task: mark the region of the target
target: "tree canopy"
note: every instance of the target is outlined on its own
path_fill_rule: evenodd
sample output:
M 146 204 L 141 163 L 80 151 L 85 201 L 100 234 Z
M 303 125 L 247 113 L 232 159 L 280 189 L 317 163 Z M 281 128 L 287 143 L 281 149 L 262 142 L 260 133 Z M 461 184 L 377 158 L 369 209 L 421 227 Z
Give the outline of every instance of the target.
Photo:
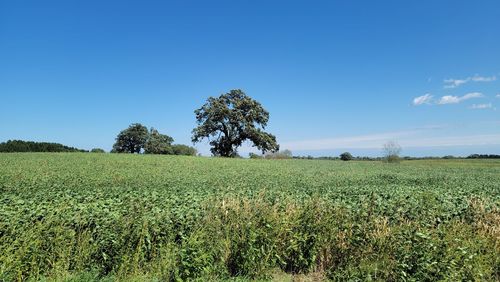
M 197 152 L 195 148 L 186 145 L 178 144 L 172 144 L 175 140 L 168 135 L 162 134 L 154 128 L 150 128 L 149 132 L 143 124 L 135 123 L 119 133 L 112 151 L 114 153 L 139 153 L 143 152 L 147 154 L 185 155 L 196 155 Z
M 148 138 L 144 146 L 144 150 L 146 154 L 171 154 L 173 153 L 171 145 L 172 145 L 173 141 L 174 141 L 172 137 L 159 133 L 157 129 L 151 128 Z
M 237 149 L 246 141 L 252 142 L 254 146 L 263 152 L 275 152 L 279 151 L 279 146 L 276 141 L 276 137 L 273 135 L 264 131 L 269 119 L 269 113 L 264 109 L 260 103 L 248 96 L 242 90 L 236 89 L 217 97 L 209 97 L 204 105 L 195 111 L 196 118 L 198 125 L 193 131 L 192 141 L 196 143 L 206 138 L 210 140 L 211 151 L 214 156 L 231 157 L 237 156 Z

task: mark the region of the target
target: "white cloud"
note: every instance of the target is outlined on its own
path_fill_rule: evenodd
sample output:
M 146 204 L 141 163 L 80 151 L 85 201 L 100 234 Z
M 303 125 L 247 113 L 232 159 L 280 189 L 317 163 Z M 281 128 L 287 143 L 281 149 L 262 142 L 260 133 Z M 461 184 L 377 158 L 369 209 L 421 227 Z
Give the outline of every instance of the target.
M 489 82 L 494 81 L 498 78 L 496 76 L 486 77 L 480 76 L 476 74 L 475 76 L 464 78 L 466 79 L 445 79 L 444 82 L 445 83 L 444 88 L 456 88 L 462 85 L 471 81 L 476 82 Z
M 463 84 L 467 83 L 470 79 L 471 78 L 468 78 L 464 79 L 445 79 L 444 82 L 445 83 L 444 88 L 455 88 Z
M 500 98 L 500 94 L 498 94 L 494 97 L 499 98 Z
M 473 104 L 471 107 L 471 109 L 488 109 L 492 108 L 492 103 L 488 103 L 486 104 Z
M 428 94 L 414 98 L 413 103 L 413 105 L 417 106 L 419 105 L 426 104 L 430 104 L 433 98 L 433 97 L 430 93 L 426 93 Z
M 472 92 L 474 93 L 469 93 L 465 95 L 460 97 L 458 96 L 447 95 L 442 97 L 441 98 L 438 102 L 438 104 L 442 105 L 445 104 L 454 104 L 459 103 L 466 100 L 474 98 L 478 98 L 483 97 L 483 94 L 482 94 L 478 92 Z

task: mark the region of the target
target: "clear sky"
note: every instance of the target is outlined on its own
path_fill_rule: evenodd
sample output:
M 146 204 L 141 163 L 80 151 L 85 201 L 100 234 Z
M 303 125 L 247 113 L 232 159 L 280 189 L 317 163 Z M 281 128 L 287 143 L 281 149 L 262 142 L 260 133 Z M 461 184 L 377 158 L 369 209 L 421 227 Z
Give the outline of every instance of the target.
M 0 141 L 15 139 L 57 142 L 86 149 L 101 147 L 109 151 L 118 132 L 136 121 L 172 136 L 177 143 L 190 144 L 191 131 L 195 125 L 194 110 L 202 105 L 206 98 L 239 88 L 260 102 L 270 113 L 268 131 L 276 135 L 282 148 L 301 155 L 336 155 L 346 150 L 359 154 L 377 156 L 384 141 L 395 140 L 403 146 L 403 155 L 466 155 L 472 153 L 500 153 L 500 63 L 500 0 L 467 1 L 453 0 L 401 1 L 278 1 L 268 0 L 188 1 L 72 1 L 18 1 L 0 0 Z M 197 144 L 197 148 L 205 155 L 209 152 L 207 144 Z

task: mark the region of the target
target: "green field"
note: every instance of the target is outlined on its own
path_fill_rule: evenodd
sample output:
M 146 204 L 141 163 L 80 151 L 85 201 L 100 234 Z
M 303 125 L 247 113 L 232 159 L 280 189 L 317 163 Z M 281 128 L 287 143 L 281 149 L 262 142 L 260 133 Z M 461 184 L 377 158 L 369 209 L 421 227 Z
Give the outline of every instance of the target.
M 309 160 L 260 160 L 167 156 L 75 153 L 0 154 L 0 281 L 33 280 L 81 281 L 98 280 L 155 281 L 200 279 L 200 281 L 215 280 L 276 279 L 330 279 L 336 281 L 413 281 L 460 280 L 500 281 L 500 160 L 442 160 L 408 161 L 397 164 Z

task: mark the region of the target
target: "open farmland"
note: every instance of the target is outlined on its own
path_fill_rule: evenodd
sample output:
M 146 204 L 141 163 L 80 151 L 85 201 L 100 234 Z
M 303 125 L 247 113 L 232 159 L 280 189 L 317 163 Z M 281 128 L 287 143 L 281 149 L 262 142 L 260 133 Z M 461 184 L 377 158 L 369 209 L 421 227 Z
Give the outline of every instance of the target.
M 472 280 L 499 281 L 500 274 L 500 160 L 448 160 L 406 161 L 399 164 L 305 160 L 259 160 L 143 155 L 93 154 L 74 153 L 54 154 L 35 153 L 17 154 L 0 154 L 0 280 L 5 281 L 46 279 L 51 280 L 186 280 L 197 278 L 204 280 L 285 278 L 298 274 L 305 279 L 313 277 L 342 281 L 349 280 L 417 281 L 446 280 Z

